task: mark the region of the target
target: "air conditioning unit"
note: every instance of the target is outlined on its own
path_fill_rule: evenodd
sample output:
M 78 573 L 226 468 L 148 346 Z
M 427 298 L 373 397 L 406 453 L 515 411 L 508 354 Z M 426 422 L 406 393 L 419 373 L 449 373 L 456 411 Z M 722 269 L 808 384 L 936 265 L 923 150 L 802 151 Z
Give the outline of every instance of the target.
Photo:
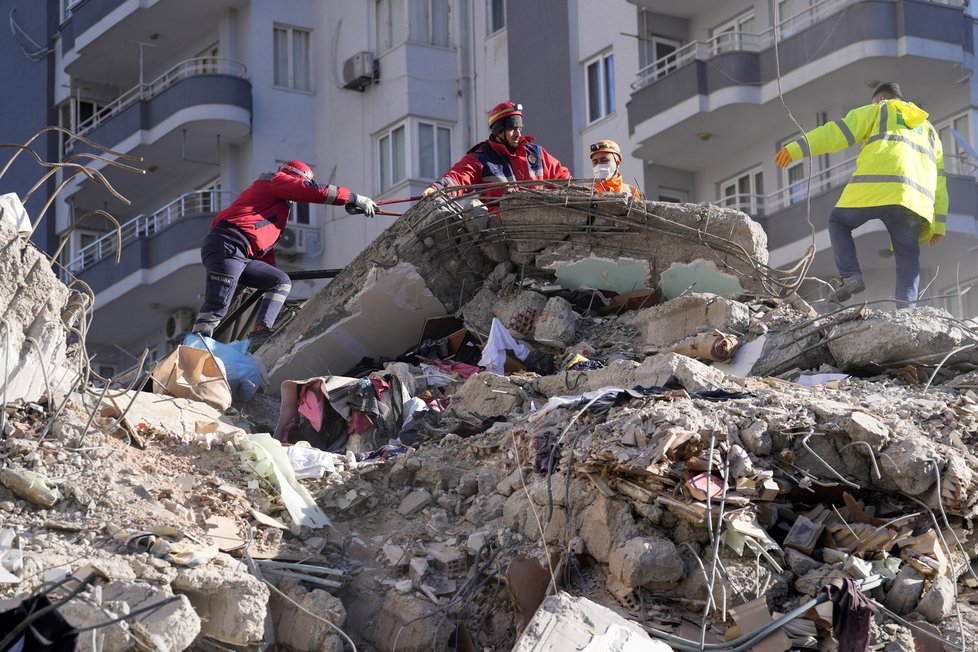
M 344 61 L 342 75 L 344 88 L 363 92 L 379 75 L 378 63 L 370 51 L 362 51 Z
M 276 254 L 293 255 L 319 254 L 320 244 L 320 233 L 317 227 L 303 225 L 291 224 L 284 228 L 280 237 L 275 246 Z
M 177 309 L 167 317 L 164 328 L 164 335 L 167 340 L 172 340 L 181 336 L 190 331 L 193 325 L 195 316 L 193 310 L 186 308 Z

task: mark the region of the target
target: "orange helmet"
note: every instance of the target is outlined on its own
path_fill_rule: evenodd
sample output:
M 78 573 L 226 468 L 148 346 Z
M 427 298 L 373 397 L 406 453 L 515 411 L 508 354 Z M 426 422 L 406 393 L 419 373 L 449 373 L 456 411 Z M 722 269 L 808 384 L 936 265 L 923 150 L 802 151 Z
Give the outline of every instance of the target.
M 282 164 L 279 171 L 282 172 L 305 179 L 306 181 L 313 182 L 315 177 L 311 168 L 303 162 L 298 160 L 289 160 Z
M 523 105 L 507 101 L 499 104 L 492 108 L 490 112 L 488 122 L 490 129 L 493 133 L 503 130 L 512 128 L 523 127 L 522 111 Z
M 590 145 L 590 155 L 592 158 L 595 154 L 602 153 L 608 153 L 616 157 L 616 161 L 619 165 L 622 160 L 621 151 L 619 145 L 615 142 L 611 140 L 602 140 Z

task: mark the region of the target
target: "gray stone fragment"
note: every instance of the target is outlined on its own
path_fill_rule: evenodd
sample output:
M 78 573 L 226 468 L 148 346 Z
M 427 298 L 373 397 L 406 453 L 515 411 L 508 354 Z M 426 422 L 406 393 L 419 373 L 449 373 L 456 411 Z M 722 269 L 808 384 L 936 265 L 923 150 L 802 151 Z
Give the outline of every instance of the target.
M 175 592 L 185 594 L 202 620 L 201 632 L 206 636 L 235 645 L 249 645 L 263 641 L 265 615 L 268 607 L 269 589 L 264 583 L 249 573 L 246 566 L 241 562 L 221 552 L 210 563 L 194 568 L 181 568 L 171 585 Z
M 626 586 L 637 588 L 646 587 L 651 589 L 667 587 L 679 582 L 685 576 L 685 565 L 674 544 L 665 537 L 634 537 L 611 552 L 608 564 L 610 575 L 620 581 Z
M 746 305 L 716 295 L 703 293 L 681 296 L 654 307 L 627 313 L 621 316 L 622 322 L 635 328 L 640 334 L 642 344 L 659 349 L 667 347 L 698 333 L 715 329 L 727 332 L 744 332 L 749 324 L 750 312 Z
M 150 610 L 129 619 L 129 628 L 131 635 L 146 644 L 152 645 L 153 649 L 177 652 L 190 646 L 202 630 L 202 622 L 187 596 L 179 596 L 178 600 L 155 609 Z M 125 603 L 130 613 L 165 601 L 173 597 L 173 593 L 167 588 L 161 589 L 142 582 L 132 582 L 114 581 L 102 586 L 102 602 Z M 98 614 L 96 623 L 107 620 L 104 614 Z
M 918 571 L 908 564 L 904 564 L 886 594 L 884 605 L 897 614 L 902 616 L 909 613 L 915 609 L 921 597 L 924 586 L 924 576 Z
M 877 418 L 864 412 L 855 411 L 851 414 L 844 427 L 847 433 L 852 437 L 853 441 L 859 441 L 866 442 L 872 448 L 873 452 L 881 450 L 888 444 L 890 437 L 889 428 Z M 860 450 L 865 453 L 865 446 Z
M 917 611 L 927 620 L 932 623 L 938 623 L 951 615 L 954 609 L 955 593 L 955 588 L 950 579 L 943 575 L 937 575 L 932 581 L 930 586 L 924 594 L 917 605 Z
M 398 511 L 401 515 L 408 516 L 417 512 L 430 504 L 432 500 L 432 495 L 427 491 L 423 489 L 416 489 L 402 499 L 398 507 Z
M 566 346 L 574 343 L 578 323 L 580 319 L 580 315 L 574 311 L 570 303 L 561 297 L 551 297 L 546 304 L 536 323 L 533 334 L 534 340 L 541 343 L 560 346 Z

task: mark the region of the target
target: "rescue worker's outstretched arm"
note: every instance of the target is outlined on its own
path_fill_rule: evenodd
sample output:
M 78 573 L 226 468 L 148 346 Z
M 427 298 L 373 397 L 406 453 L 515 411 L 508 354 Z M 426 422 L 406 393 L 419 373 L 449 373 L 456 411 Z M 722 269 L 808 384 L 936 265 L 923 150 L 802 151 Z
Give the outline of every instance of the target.
M 470 154 L 466 154 L 447 172 L 429 186 L 423 194 L 427 196 L 438 190 L 442 190 L 449 187 L 457 185 L 470 185 L 482 183 L 482 163 Z
M 301 202 L 340 205 L 344 205 L 349 202 L 352 193 L 350 189 L 342 186 L 332 185 L 322 185 L 287 174 L 277 174 L 272 179 L 272 190 L 277 197 L 288 200 Z
M 787 167 L 792 162 L 800 159 L 804 156 L 814 156 L 837 152 L 867 139 L 879 109 L 877 105 L 871 104 L 854 109 L 848 113 L 844 119 L 836 119 L 807 132 L 804 137 L 794 140 L 777 152 L 773 161 L 780 167 Z

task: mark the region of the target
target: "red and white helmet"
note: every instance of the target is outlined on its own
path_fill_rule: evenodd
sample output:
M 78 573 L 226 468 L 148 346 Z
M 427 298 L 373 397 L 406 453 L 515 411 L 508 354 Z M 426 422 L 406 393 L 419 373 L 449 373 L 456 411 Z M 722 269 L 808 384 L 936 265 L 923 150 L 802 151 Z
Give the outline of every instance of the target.
M 490 129 L 493 133 L 500 130 L 518 127 L 523 128 L 522 104 L 507 101 L 499 104 L 492 108 L 490 112 L 488 122 Z
M 289 160 L 282 164 L 282 165 L 278 171 L 300 177 L 310 182 L 314 181 L 314 174 L 311 168 L 303 162 L 298 160 Z

